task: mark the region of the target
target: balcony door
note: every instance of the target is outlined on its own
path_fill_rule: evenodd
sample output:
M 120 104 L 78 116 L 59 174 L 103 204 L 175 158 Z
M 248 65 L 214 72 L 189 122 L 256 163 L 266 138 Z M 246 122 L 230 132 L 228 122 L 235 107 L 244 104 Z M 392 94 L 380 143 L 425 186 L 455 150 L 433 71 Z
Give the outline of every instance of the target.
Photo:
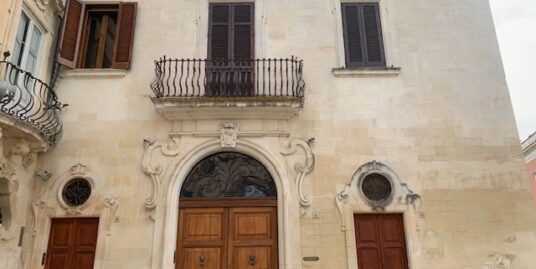
M 250 96 L 255 95 L 254 90 L 254 11 L 254 3 L 211 3 L 209 7 L 208 55 L 208 60 L 206 73 L 207 79 L 206 95 L 211 96 Z

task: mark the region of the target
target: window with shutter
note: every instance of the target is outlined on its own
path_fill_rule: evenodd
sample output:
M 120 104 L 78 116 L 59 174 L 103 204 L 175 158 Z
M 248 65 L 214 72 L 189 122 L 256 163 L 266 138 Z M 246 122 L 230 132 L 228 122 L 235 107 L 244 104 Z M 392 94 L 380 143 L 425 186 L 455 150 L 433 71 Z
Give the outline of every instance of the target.
M 207 77 L 209 88 L 206 95 L 248 96 L 253 94 L 254 70 L 253 62 L 254 52 L 254 5 L 251 3 L 212 3 L 209 7 L 208 56 L 209 60 Z
M 131 61 L 133 40 L 137 3 L 131 2 L 122 2 L 118 4 L 85 4 L 77 0 L 69 0 L 64 18 L 58 54 L 58 62 L 72 68 L 105 68 L 128 69 Z
M 379 5 L 374 3 L 364 3 L 360 4 L 352 3 L 344 3 L 342 6 L 343 27 L 346 63 L 347 68 L 377 67 L 385 66 L 385 59 L 379 10 Z

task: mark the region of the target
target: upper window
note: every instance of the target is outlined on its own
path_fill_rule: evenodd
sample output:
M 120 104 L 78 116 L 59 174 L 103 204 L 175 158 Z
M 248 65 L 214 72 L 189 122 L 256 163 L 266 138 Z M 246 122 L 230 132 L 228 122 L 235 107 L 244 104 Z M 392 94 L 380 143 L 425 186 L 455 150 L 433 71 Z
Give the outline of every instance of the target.
M 254 29 L 253 25 L 254 17 L 253 4 L 249 3 L 230 4 L 224 3 L 215 3 L 210 5 L 209 41 L 209 58 L 215 60 L 250 60 L 253 58 L 254 44 L 253 46 Z
M 363 3 L 359 4 L 353 3 L 343 3 L 342 8 L 343 27 L 345 50 L 346 68 L 380 67 L 385 66 L 385 59 L 379 10 L 379 5 L 375 3 Z
M 115 4 L 86 4 L 77 0 L 69 0 L 67 8 L 64 16 L 62 34 L 59 44 L 58 62 L 72 68 L 105 68 L 128 69 L 130 66 L 137 4 L 130 2 Z
M 17 31 L 17 33 L 13 50 L 12 62 L 24 70 L 34 75 L 36 72 L 41 44 L 42 32 L 34 21 L 24 12 L 22 12 L 21 19 Z

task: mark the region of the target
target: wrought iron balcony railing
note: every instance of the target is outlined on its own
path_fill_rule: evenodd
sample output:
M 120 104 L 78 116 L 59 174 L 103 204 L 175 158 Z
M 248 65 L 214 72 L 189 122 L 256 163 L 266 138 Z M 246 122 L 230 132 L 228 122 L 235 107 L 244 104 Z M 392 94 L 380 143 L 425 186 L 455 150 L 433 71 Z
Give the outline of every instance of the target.
M 3 59 L 0 63 L 0 112 L 7 116 L 23 122 L 38 130 L 43 138 L 47 141 L 49 145 L 54 145 L 61 136 L 62 132 L 62 124 L 57 111 L 62 108 L 62 104 L 58 100 L 57 96 L 51 87 L 39 79 L 35 78 L 32 74 L 21 69 L 17 65 Z
M 258 59 L 236 60 L 186 59 L 169 59 L 164 56 L 155 62 L 155 72 L 156 76 L 151 85 L 156 99 L 179 97 L 263 97 L 303 99 L 304 95 L 305 84 L 302 76 L 303 62 L 294 57 L 285 59 Z

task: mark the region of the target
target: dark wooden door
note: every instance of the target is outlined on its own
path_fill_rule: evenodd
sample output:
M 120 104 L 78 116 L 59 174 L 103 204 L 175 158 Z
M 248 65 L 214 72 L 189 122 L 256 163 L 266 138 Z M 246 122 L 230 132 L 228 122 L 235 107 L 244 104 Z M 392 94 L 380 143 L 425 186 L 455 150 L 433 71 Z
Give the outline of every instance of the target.
M 70 269 L 74 268 L 81 269 L 93 269 L 94 263 L 97 239 L 99 218 L 65 218 L 63 219 L 53 219 L 52 222 L 46 258 L 46 269 Z
M 354 219 L 358 265 L 359 269 L 408 269 L 406 246 L 402 214 L 355 214 Z
M 274 200 L 270 199 L 245 203 L 246 199 L 224 200 L 219 201 L 195 201 L 181 202 L 179 214 L 179 223 L 177 244 L 176 269 L 274 269 L 278 268 L 277 251 L 277 212 Z

